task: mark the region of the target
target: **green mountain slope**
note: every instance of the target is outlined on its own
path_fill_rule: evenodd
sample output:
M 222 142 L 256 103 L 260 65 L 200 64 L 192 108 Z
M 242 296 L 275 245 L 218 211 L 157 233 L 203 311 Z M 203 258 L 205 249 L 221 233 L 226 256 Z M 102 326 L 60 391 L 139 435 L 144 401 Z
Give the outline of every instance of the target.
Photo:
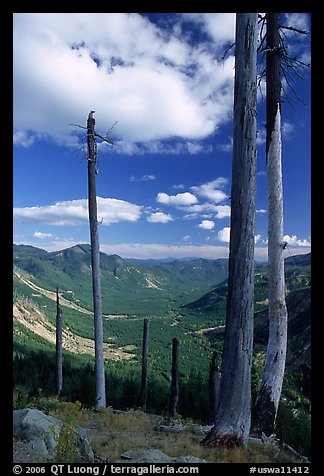
M 287 293 L 303 289 L 309 289 L 311 285 L 311 253 L 308 254 L 291 257 L 285 259 L 285 276 Z M 183 306 L 183 309 L 195 312 L 210 314 L 215 313 L 219 316 L 222 312 L 225 319 L 227 287 L 227 279 L 209 292 L 198 299 L 190 303 Z M 255 308 L 256 312 L 266 309 L 268 305 L 267 299 L 268 297 L 268 277 L 267 279 L 268 270 L 266 264 L 255 264 L 255 286 L 254 290 Z
M 207 292 L 227 277 L 227 260 L 213 260 L 197 259 L 181 261 L 146 263 L 139 260 L 128 260 L 115 255 L 108 255 L 101 253 L 101 279 L 103 302 L 103 312 L 107 314 L 145 314 L 149 313 L 158 314 L 167 313 L 181 305 L 189 302 Z M 89 245 L 79 245 L 60 251 L 48 253 L 43 250 L 29 246 L 21 245 L 14 245 L 14 266 L 28 274 L 30 280 L 41 287 L 54 291 L 58 285 L 64 296 L 69 300 L 77 299 L 79 304 L 88 309 L 92 309 L 91 258 Z

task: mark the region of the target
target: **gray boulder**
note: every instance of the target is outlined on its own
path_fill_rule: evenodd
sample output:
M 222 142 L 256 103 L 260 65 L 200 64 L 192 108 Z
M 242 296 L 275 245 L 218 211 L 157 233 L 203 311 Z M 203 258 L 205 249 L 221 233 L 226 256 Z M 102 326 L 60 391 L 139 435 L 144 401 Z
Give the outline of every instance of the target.
M 150 450 L 138 450 L 140 451 L 131 450 L 127 451 L 121 455 L 121 460 L 116 462 L 123 463 L 179 463 L 206 463 L 206 461 L 202 459 L 191 456 L 187 456 L 171 457 L 167 455 L 161 451 L 156 449 L 152 449 Z
M 63 421 L 45 414 L 39 410 L 27 408 L 27 409 L 13 411 L 13 436 L 27 442 L 29 452 L 33 455 L 35 462 L 50 461 L 55 457 L 55 451 L 63 425 Z M 75 425 L 74 430 L 76 434 L 76 444 L 81 461 L 94 462 L 94 455 L 89 443 L 86 432 L 83 428 Z
M 14 436 L 27 441 L 29 448 L 33 453 L 37 459 L 42 458 L 49 460 L 54 457 L 56 446 L 63 423 L 59 420 L 53 417 L 49 416 L 38 410 L 26 408 L 26 409 L 13 411 L 13 436 Z

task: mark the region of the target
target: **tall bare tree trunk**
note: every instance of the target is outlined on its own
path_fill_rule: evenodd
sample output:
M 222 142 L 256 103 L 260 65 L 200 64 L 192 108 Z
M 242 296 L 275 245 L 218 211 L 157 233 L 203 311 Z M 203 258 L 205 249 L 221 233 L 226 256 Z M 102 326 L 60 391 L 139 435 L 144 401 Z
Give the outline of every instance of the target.
M 95 358 L 96 394 L 96 408 L 99 409 L 106 406 L 105 377 L 103 342 L 102 302 L 100 272 L 100 257 L 97 212 L 96 181 L 96 152 L 95 133 L 94 129 L 95 121 L 93 111 L 88 114 L 87 127 L 88 159 L 88 204 L 90 228 L 91 246 L 92 279 L 93 295 L 94 317 Z
M 267 436 L 273 433 L 279 404 L 284 374 L 287 343 L 287 322 L 288 318 L 285 297 L 283 225 L 283 200 L 281 150 L 281 93 L 279 35 L 278 13 L 266 13 L 267 30 L 266 95 L 267 120 L 266 152 L 268 183 L 268 251 L 269 315 L 269 337 L 263 377 L 260 390 L 258 394 L 252 418 L 252 431 L 257 434 L 264 432 Z
M 58 288 L 57 286 L 56 293 L 57 310 L 56 317 L 56 396 L 59 398 L 61 394 L 63 385 L 62 362 L 62 312 L 61 307 L 59 301 L 59 297 Z
M 170 409 L 170 413 L 172 416 L 176 415 L 179 398 L 179 367 L 178 369 L 179 361 L 179 342 L 175 337 L 172 342 L 172 375 L 171 390 Z
M 141 399 L 143 406 L 144 410 L 146 410 L 147 400 L 147 370 L 148 352 L 148 348 L 149 326 L 149 321 L 148 319 L 144 319 L 143 334 L 143 340 L 142 359 L 142 363 L 141 386 Z
M 219 398 L 219 393 L 220 381 L 221 375 L 218 368 L 217 359 L 217 353 L 213 352 L 210 369 L 209 382 L 209 424 L 214 424 L 216 416 L 217 405 Z
M 246 444 L 250 428 L 251 372 L 253 329 L 254 258 L 255 199 L 256 191 L 256 99 L 257 13 L 236 13 L 236 22 L 234 109 L 233 154 L 231 202 L 231 225 L 226 325 L 222 360 L 219 402 L 214 427 L 201 444 L 214 447 L 219 446 L 231 447 L 240 444 Z

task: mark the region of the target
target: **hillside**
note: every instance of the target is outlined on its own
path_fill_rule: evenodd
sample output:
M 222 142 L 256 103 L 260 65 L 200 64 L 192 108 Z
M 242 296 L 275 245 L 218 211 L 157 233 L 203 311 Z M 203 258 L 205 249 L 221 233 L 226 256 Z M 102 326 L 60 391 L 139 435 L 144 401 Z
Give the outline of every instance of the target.
M 227 261 L 199 259 L 187 260 L 175 260 L 171 262 L 142 262 L 138 260 L 128 260 L 115 255 L 108 255 L 101 253 L 102 292 L 103 300 L 103 312 L 108 314 L 127 314 L 166 313 L 179 305 L 192 301 L 195 296 L 199 297 L 225 279 L 227 274 Z M 43 250 L 29 246 L 21 245 L 14 245 L 14 266 L 25 272 L 33 283 L 54 292 L 58 284 L 65 298 L 78 303 L 87 309 L 91 309 L 92 303 L 91 264 L 90 245 L 79 245 L 60 251 L 49 253 Z
M 305 377 L 310 378 L 311 356 L 311 288 L 300 290 L 290 293 L 287 297 L 288 323 L 288 341 L 287 360 L 286 365 L 289 372 L 301 371 L 305 372 Z M 267 345 L 269 324 L 268 319 L 268 310 L 266 310 L 255 313 L 254 326 L 254 348 L 259 351 L 265 351 Z M 207 329 L 202 333 L 212 342 L 223 339 L 225 326 L 218 326 L 217 328 L 211 329 Z
M 285 259 L 285 278 L 287 294 L 296 290 L 304 289 L 309 289 L 311 285 L 311 253 L 290 257 Z M 183 309 L 206 314 L 215 313 L 220 309 L 224 312 L 226 306 L 227 284 L 226 280 L 209 292 L 198 299 L 190 303 L 183 306 Z M 255 312 L 260 311 L 268 307 L 267 299 L 268 293 L 267 268 L 267 264 L 255 264 L 255 286 L 254 290 L 255 304 Z

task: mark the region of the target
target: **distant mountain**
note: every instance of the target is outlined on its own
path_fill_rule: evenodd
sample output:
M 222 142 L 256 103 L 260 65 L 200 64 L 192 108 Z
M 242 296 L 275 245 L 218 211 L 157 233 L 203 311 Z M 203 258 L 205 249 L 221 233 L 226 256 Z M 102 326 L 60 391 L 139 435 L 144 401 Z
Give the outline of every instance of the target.
M 130 313 L 167 312 L 176 306 L 187 303 L 210 290 L 225 279 L 227 275 L 227 260 L 209 260 L 200 258 L 188 260 L 174 260 L 170 262 L 143 262 L 139 260 L 124 259 L 117 255 L 108 255 L 101 252 L 100 257 L 102 283 L 103 308 L 105 313 L 111 313 L 126 314 Z M 41 249 L 30 246 L 20 245 L 13 245 L 13 265 L 26 273 L 37 284 L 49 290 L 55 289 L 59 285 L 60 291 L 69 291 L 67 298 L 72 299 L 74 292 L 78 297 L 78 301 L 86 308 L 92 308 L 91 259 L 91 247 L 86 244 L 80 244 L 70 248 L 53 252 L 47 252 Z

